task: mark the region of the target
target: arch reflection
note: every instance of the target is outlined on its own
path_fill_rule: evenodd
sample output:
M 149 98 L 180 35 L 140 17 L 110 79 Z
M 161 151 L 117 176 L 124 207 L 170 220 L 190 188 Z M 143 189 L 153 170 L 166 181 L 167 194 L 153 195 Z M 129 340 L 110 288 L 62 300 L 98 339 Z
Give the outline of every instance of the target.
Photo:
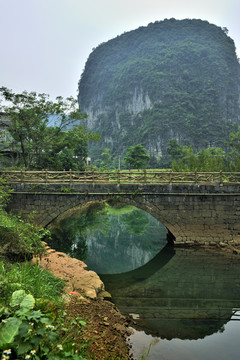
M 117 203 L 113 206 L 105 202 L 99 203 L 95 202 L 76 210 L 69 212 L 51 224 L 52 240 L 48 243 L 52 248 L 66 253 L 71 256 L 85 261 L 89 268 L 99 273 L 105 274 L 108 273 L 113 274 L 131 271 L 142 266 L 147 263 L 158 254 L 160 250 L 164 248 L 167 242 L 166 237 L 167 231 L 165 227 L 149 214 L 144 211 L 125 204 Z
M 188 249 L 176 248 L 175 253 L 164 265 L 141 281 L 132 282 L 131 280 L 125 279 L 126 286 L 120 288 L 112 285 L 114 279 L 117 275 L 102 276 L 106 289 L 111 293 L 113 301 L 123 314 L 135 314 L 134 327 L 138 330 L 144 330 L 146 334 L 170 340 L 174 338 L 183 339 L 201 339 L 214 333 L 224 331 L 224 326 L 231 318 L 235 311 L 240 308 L 240 274 L 239 259 L 232 257 L 227 257 L 200 249 Z M 118 283 L 122 282 L 119 274 Z

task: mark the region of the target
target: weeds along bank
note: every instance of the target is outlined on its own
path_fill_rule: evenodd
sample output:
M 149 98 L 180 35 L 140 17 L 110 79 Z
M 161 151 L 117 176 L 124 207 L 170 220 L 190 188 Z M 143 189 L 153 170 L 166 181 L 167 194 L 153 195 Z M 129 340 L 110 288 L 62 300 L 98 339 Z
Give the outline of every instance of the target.
M 74 345 L 74 337 L 67 329 L 71 327 L 66 321 L 64 314 L 64 303 L 61 296 L 65 283 L 62 279 L 57 278 L 48 272 L 39 268 L 38 263 L 34 266 L 27 262 L 22 263 L 24 258 L 29 260 L 33 255 L 43 254 L 44 249 L 40 239 L 46 234 L 45 230 L 38 229 L 28 222 L 24 222 L 19 218 L 8 214 L 2 209 L 0 209 L 0 232 L 1 250 L 0 273 L 0 351 L 1 359 L 62 359 L 66 358 L 73 359 L 85 359 L 83 350 L 78 344 Z M 86 325 L 83 320 L 82 326 Z
M 121 355 L 121 350 L 113 349 L 109 353 L 109 348 L 105 346 L 105 352 L 99 357 L 98 348 L 93 346 L 93 340 L 87 335 L 98 332 L 93 325 L 88 323 L 82 318 L 78 316 L 77 309 L 85 307 L 76 301 L 71 303 L 71 309 L 64 301 L 62 295 L 65 285 L 65 281 L 40 268 L 38 262 L 32 264 L 28 261 L 34 256 L 43 256 L 45 249 L 42 239 L 50 235 L 49 231 L 35 226 L 29 221 L 24 221 L 19 217 L 7 213 L 4 208 L 10 193 L 4 182 L 0 179 L 0 291 L 0 360 L 23 359 L 49 360 L 68 359 L 80 360 L 95 359 L 127 359 L 129 355 Z M 85 310 L 91 311 L 91 301 L 85 298 L 86 302 Z M 104 333 L 94 334 L 102 339 L 101 347 L 104 347 Z

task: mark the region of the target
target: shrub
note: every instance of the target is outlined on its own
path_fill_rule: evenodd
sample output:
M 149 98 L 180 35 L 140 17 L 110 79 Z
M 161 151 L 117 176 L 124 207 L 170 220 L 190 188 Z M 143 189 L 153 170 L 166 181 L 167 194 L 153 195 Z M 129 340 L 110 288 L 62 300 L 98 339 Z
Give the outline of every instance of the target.
M 2 355 L 2 359 L 34 359 L 38 360 L 42 359 L 51 360 L 65 359 L 82 360 L 86 360 L 81 355 L 77 354 L 78 350 L 75 344 L 69 342 L 62 345 L 59 342 L 59 338 L 52 320 L 43 312 L 37 308 L 35 299 L 32 294 L 28 294 L 23 290 L 16 290 L 12 295 L 9 304 L 9 308 L 8 312 L 0 310 L 0 316 L 2 319 L 0 326 L 0 354 Z

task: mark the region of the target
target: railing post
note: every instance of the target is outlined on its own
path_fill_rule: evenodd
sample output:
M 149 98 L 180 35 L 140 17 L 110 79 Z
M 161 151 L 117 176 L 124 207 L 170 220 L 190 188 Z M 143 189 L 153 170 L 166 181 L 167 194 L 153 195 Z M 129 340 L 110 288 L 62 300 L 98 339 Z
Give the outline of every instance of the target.
M 131 182 L 131 169 L 129 169 L 129 182 Z
M 169 173 L 169 184 L 173 183 L 172 182 L 173 175 L 172 174 L 172 169 Z
M 45 181 L 47 184 L 48 180 L 48 172 L 46 168 L 45 173 Z
M 94 171 L 92 171 L 92 182 L 94 185 Z
M 117 184 L 120 185 L 120 172 L 121 171 L 117 170 Z
M 195 183 L 196 185 L 198 181 L 197 178 L 197 170 L 195 169 L 194 179 Z
M 223 181 L 222 170 L 220 170 L 220 175 L 219 173 L 220 177 L 219 175 L 220 186 L 224 185 L 223 184 Z
M 144 169 L 144 184 L 148 183 L 147 182 L 146 169 Z
M 23 171 L 21 169 L 21 183 L 23 183 Z
M 69 172 L 70 178 L 70 184 L 72 184 L 72 170 L 70 168 Z

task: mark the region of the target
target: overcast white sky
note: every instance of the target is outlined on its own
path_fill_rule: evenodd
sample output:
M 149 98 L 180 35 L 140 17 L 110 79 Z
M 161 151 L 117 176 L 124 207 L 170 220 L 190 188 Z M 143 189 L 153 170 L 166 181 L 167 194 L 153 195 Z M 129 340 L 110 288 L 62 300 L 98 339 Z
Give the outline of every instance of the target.
M 222 27 L 228 27 L 230 37 L 234 40 L 239 58 L 240 56 L 240 0 L 0 0 L 0 33 L 1 45 L 0 68 L 0 86 L 5 86 L 18 93 L 24 90 L 50 94 L 52 99 L 59 95 L 66 97 L 71 95 L 76 97 L 78 82 L 86 61 L 93 48 L 100 44 L 125 32 L 155 21 L 173 17 L 177 19 L 194 18 L 205 20 Z

